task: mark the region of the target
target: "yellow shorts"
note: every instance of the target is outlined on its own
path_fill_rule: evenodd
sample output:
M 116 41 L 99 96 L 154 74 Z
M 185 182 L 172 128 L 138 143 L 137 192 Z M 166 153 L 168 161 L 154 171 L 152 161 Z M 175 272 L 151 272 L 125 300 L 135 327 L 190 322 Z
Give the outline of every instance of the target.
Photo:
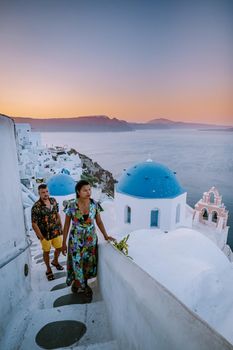
M 62 235 L 60 235 L 50 240 L 48 240 L 44 239 L 40 241 L 42 246 L 42 250 L 45 252 L 49 252 L 51 248 L 52 245 L 55 249 L 59 249 L 62 248 Z

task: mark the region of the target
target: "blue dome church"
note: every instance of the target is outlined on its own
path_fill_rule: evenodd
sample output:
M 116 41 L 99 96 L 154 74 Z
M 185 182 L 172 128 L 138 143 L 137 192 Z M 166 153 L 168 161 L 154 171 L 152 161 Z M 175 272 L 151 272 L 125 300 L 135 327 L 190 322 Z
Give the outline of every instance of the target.
M 47 183 L 50 195 L 53 196 L 65 196 L 76 193 L 75 192 L 75 185 L 76 183 L 73 178 L 69 175 L 64 173 L 60 173 L 60 174 L 55 175 L 50 178 Z
M 52 176 L 47 182 L 48 189 L 51 196 L 56 198 L 57 201 L 59 206 L 59 211 L 62 221 L 64 223 L 65 215 L 63 211 L 64 202 L 68 200 L 73 199 L 76 197 L 75 190 L 76 181 L 67 173 L 63 171 L 61 171 L 63 172 Z
M 171 230 L 183 225 L 186 223 L 185 215 L 186 209 L 186 192 L 182 187 L 176 177 L 176 174 L 167 167 L 162 164 L 149 160 L 139 163 L 124 171 L 117 184 L 115 192 L 115 200 L 117 216 L 126 231 L 145 228 L 150 228 L 154 229 L 158 228 L 165 231 Z

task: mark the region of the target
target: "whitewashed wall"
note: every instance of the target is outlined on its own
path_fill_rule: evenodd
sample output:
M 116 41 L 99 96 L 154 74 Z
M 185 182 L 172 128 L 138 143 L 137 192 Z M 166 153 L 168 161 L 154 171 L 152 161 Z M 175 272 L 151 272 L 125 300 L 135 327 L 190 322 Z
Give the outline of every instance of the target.
M 13 311 L 16 305 L 18 305 L 21 299 L 26 298 L 30 289 L 30 268 L 29 275 L 25 278 L 24 271 L 24 265 L 29 263 L 29 252 L 28 247 L 29 243 L 26 236 L 20 183 L 14 129 L 14 124 L 11 119 L 0 115 L 0 193 L 0 287 L 0 339 L 1 339 L 9 320 L 13 315 Z
M 220 350 L 233 349 L 231 344 L 179 301 L 176 297 L 128 258 L 127 258 L 120 253 L 108 243 L 103 243 L 99 245 L 99 255 L 98 278 L 100 289 L 106 305 L 110 322 L 112 327 L 114 337 L 118 342 L 120 349 L 135 350 L 151 350 L 155 349 L 162 350 Z
M 125 231 L 129 232 L 133 230 L 145 228 L 150 228 L 150 220 L 151 210 L 157 208 L 160 210 L 159 219 L 159 228 L 162 230 L 172 230 L 185 224 L 186 220 L 185 216 L 186 210 L 186 198 L 187 192 L 175 198 L 171 199 L 143 199 L 126 195 L 116 192 L 115 197 L 116 213 L 119 226 L 122 226 Z M 131 224 L 124 223 L 125 213 L 124 215 L 126 204 L 131 208 Z M 179 203 L 181 205 L 180 212 L 180 221 L 176 225 L 176 208 Z

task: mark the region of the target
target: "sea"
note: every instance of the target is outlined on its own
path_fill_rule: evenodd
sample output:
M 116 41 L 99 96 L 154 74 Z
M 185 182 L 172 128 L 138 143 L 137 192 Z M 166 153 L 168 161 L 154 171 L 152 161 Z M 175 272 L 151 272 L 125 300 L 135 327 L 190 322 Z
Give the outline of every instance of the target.
M 93 132 L 89 133 L 83 132 L 57 132 L 41 133 L 42 144 L 46 146 L 66 146 L 71 147 L 84 154 L 96 161 L 105 169 L 111 171 L 116 181 L 120 177 L 123 171 L 137 163 L 145 161 L 149 158 L 165 165 L 175 172 L 180 183 L 187 192 L 187 201 L 190 206 L 194 207 L 195 203 L 202 197 L 203 192 L 208 191 L 213 185 L 217 188 L 222 196 L 224 205 L 229 212 L 228 224 L 230 227 L 228 238 L 228 242 L 233 250 L 233 133 L 225 131 L 208 131 L 189 129 L 172 129 L 160 130 L 140 130 L 128 132 Z

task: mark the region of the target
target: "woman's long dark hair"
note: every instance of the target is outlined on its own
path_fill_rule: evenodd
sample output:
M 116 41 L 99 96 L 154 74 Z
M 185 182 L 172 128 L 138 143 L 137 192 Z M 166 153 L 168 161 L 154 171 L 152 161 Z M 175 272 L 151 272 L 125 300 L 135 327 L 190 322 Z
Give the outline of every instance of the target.
M 83 186 L 89 185 L 91 184 L 87 181 L 85 180 L 81 180 L 79 181 L 78 181 L 75 187 L 76 197 L 79 198 L 79 194 L 78 193 L 81 189 Z

